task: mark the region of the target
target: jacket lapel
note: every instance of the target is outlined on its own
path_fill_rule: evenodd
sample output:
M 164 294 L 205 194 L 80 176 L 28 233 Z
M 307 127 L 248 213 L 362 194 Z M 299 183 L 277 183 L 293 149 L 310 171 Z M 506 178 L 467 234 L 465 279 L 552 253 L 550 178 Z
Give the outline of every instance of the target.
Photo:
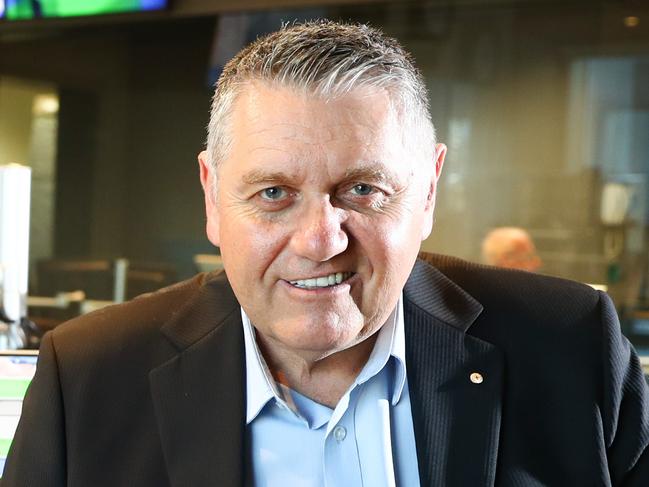
M 161 440 L 170 480 L 171 486 L 202 485 L 218 485 L 237 486 L 243 483 L 244 443 L 245 380 L 244 346 L 239 306 L 227 282 L 225 275 L 221 274 L 205 284 L 196 297 L 163 327 L 163 332 L 179 351 L 171 360 L 150 372 L 150 383 Z
M 404 290 L 404 303 L 408 376 L 420 474 L 421 485 L 470 486 L 490 486 L 494 484 L 501 414 L 501 400 L 503 361 L 501 352 L 492 345 L 465 333 L 483 311 L 480 304 L 436 269 L 418 261 Z

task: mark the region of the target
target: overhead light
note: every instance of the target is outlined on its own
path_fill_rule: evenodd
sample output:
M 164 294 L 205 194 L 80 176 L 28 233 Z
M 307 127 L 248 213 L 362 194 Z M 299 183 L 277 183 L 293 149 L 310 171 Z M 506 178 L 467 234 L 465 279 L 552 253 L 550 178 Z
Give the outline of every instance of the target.
M 624 25 L 629 28 L 634 28 L 638 26 L 640 21 L 639 17 L 635 16 L 628 16 L 624 18 Z

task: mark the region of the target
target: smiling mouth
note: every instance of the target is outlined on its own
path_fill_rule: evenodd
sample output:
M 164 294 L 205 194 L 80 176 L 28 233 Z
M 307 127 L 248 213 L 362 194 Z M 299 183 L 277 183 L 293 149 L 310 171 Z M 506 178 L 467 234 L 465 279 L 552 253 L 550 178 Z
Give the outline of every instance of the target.
M 287 281 L 294 286 L 303 289 L 314 289 L 331 287 L 342 283 L 355 274 L 352 272 L 339 272 L 337 273 L 333 273 L 326 276 L 317 277 L 300 280 Z

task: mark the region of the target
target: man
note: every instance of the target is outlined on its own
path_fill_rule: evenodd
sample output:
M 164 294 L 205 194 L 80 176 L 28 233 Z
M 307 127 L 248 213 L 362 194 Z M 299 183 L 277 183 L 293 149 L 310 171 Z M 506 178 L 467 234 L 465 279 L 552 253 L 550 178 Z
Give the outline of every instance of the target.
M 541 267 L 542 262 L 536 251 L 534 243 L 531 237 L 527 231 L 521 228 L 515 227 L 497 227 L 489 232 L 482 241 L 482 256 L 483 260 L 486 264 L 504 268 L 517 269 L 529 271 L 536 271 Z
M 214 96 L 207 150 L 198 157 L 206 204 L 208 237 L 221 251 L 225 274 L 199 276 L 171 288 L 77 319 L 45 337 L 39 363 L 5 473 L 4 486 L 216 486 L 256 485 L 335 486 L 647 485 L 649 478 L 649 416 L 647 390 L 638 361 L 621 333 L 609 298 L 579 284 L 528 274 L 486 269 L 451 258 L 431 257 L 437 267 L 416 259 L 420 243 L 431 231 L 436 189 L 446 149 L 435 142 L 422 81 L 406 52 L 393 40 L 368 27 L 325 22 L 291 26 L 258 41 L 238 54 L 225 69 Z

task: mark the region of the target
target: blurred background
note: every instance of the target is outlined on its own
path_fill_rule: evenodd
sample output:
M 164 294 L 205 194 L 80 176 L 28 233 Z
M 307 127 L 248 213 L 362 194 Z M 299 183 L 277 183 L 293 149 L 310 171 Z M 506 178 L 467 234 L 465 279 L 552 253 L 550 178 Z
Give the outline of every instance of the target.
M 322 18 L 367 22 L 398 38 L 414 55 L 428 85 L 433 116 L 440 140 L 450 147 L 439 191 L 435 229 L 422 249 L 480 261 L 484 236 L 496 227 L 524 228 L 534 242 L 535 271 L 577 280 L 608 289 L 621 313 L 624 330 L 641 352 L 649 353 L 649 99 L 649 2 L 642 0 L 440 0 L 436 1 L 236 0 L 0 0 L 0 164 L 17 163 L 31 168 L 28 316 L 44 330 L 75 314 L 151 290 L 219 265 L 217 253 L 204 236 L 205 219 L 196 155 L 203 148 L 212 86 L 225 62 L 246 43 L 288 21 Z

